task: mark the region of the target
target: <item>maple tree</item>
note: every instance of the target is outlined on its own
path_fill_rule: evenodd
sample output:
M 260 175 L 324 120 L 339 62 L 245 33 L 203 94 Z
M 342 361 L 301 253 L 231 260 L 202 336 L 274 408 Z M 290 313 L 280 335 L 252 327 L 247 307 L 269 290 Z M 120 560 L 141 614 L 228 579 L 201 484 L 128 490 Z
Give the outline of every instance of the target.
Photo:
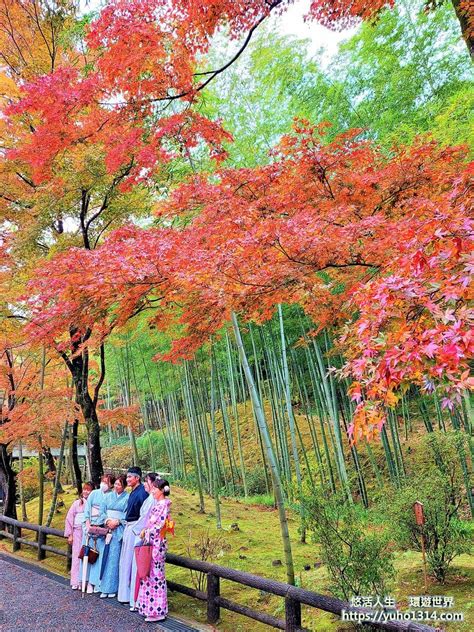
M 228 137 L 219 125 L 190 110 L 188 100 L 180 110 L 160 117 L 156 102 L 167 96 L 170 89 L 187 93 L 191 79 L 192 46 L 181 40 L 177 43 L 168 23 L 148 19 L 160 3 L 140 3 L 141 10 L 131 19 L 133 3 L 115 3 L 104 10 L 79 42 L 68 36 L 68 29 L 74 18 L 74 3 L 59 3 L 55 9 L 42 2 L 15 3 L 4 0 L 5 15 L 15 12 L 19 17 L 13 29 L 1 33 L 14 50 L 16 29 L 24 33 L 28 55 L 6 61 L 3 99 L 2 142 L 5 151 L 0 184 L 2 217 L 10 232 L 9 250 L 31 270 L 39 269 L 50 252 L 62 251 L 73 266 L 74 246 L 89 250 L 95 248 L 106 231 L 120 223 L 132 213 L 137 216 L 148 212 L 151 204 L 147 187 L 154 188 L 154 181 L 169 162 L 202 143 L 208 143 L 211 157 L 222 160 L 221 140 Z M 90 384 L 88 343 L 93 327 L 81 330 L 69 319 L 65 330 L 69 344 L 60 346 L 37 327 L 32 336 L 53 346 L 61 355 L 72 376 L 79 404 L 88 428 L 92 475 L 97 482 L 102 471 L 97 407 L 99 392 L 105 374 L 104 349 L 100 349 L 101 367 L 94 388 Z M 135 33 L 134 54 L 129 54 L 130 32 Z M 73 226 L 73 231 L 64 229 L 65 222 Z M 40 41 L 37 59 L 34 43 Z M 46 25 L 54 23 L 55 28 L 46 29 Z M 29 19 L 32 10 L 37 19 Z M 48 69 L 46 52 L 50 54 Z
M 22 348 L 24 340 L 18 320 L 13 317 L 10 301 L 13 295 L 11 291 L 14 265 L 11 257 L 7 252 L 5 235 L 1 234 L 0 239 L 0 281 L 2 288 L 2 295 L 0 301 L 0 316 L 1 320 L 0 335 L 0 448 L 0 483 L 6 515 L 16 517 L 16 490 L 15 473 L 12 467 L 10 441 L 3 437 L 3 427 L 10 422 L 11 414 L 16 405 L 17 373 L 16 351 Z
M 21 355 L 17 357 L 11 349 L 5 349 L 3 353 L 2 380 L 1 388 L 6 394 L 3 404 L 0 440 L 4 443 L 19 441 L 28 446 L 46 448 L 59 445 L 60 430 L 68 418 L 78 417 L 80 413 L 73 401 L 71 388 L 66 386 L 64 367 L 47 361 L 49 370 L 44 371 L 43 383 L 38 383 L 38 376 L 42 375 L 41 361 L 30 352 L 25 356 Z M 64 381 L 64 388 L 59 386 L 62 377 Z
M 347 363 L 341 373 L 354 379 L 350 392 L 357 405 L 350 431 L 353 437 L 372 436 L 379 431 L 385 420 L 384 404 L 392 408 L 412 384 L 419 386 L 422 392 L 431 393 L 436 390 L 442 398 L 441 408 L 462 407 L 462 397 L 474 388 L 469 363 L 474 351 L 472 298 L 473 248 L 473 223 L 466 211 L 472 201 L 467 192 L 467 172 L 450 194 L 456 201 L 451 213 L 442 202 L 433 215 L 408 231 L 400 248 L 400 255 L 393 260 L 389 274 L 373 280 L 356 290 L 351 298 L 351 306 L 360 312 L 356 324 L 342 336 Z
M 341 344 L 349 360 L 343 372 L 359 380 L 351 387 L 354 398 L 360 402 L 352 434 L 371 436 L 384 419 L 379 407 L 396 403 L 396 390 L 415 383 L 426 389 L 445 388 L 448 406 L 449 397 L 471 385 L 466 376 L 468 358 L 472 352 L 472 312 L 468 310 L 470 227 L 467 211 L 473 195 L 467 184 L 471 173 L 462 148 L 440 148 L 432 142 L 394 150 L 394 156 L 387 156 L 372 143 L 357 138 L 357 130 L 339 136 L 332 142 L 324 145 L 324 126 L 315 127 L 299 121 L 294 134 L 283 138 L 271 164 L 255 169 L 224 170 L 207 180 L 201 176 L 177 189 L 170 200 L 159 206 L 161 216 L 185 215 L 188 221 L 182 230 L 126 227 L 112 234 L 102 247 L 81 257 L 80 266 L 68 271 L 59 258 L 43 269 L 43 278 L 34 280 L 32 290 L 43 297 L 35 319 L 54 336 L 72 314 L 88 328 L 90 319 L 101 323 L 103 336 L 142 310 L 153 309 L 152 323 L 161 329 L 181 324 L 185 334 L 175 339 L 166 360 L 189 357 L 237 311 L 259 323 L 269 318 L 279 302 L 299 303 L 318 326 L 345 329 Z M 71 287 L 77 289 L 75 302 L 71 301 Z
M 50 448 L 60 444 L 64 425 L 81 416 L 72 398 L 72 389 L 67 387 L 66 378 L 63 367 L 51 358 L 46 358 L 41 349 L 30 348 L 23 336 L 10 330 L 8 338 L 2 338 L 0 350 L 0 445 L 2 464 L 0 480 L 4 494 L 4 502 L 5 512 L 9 515 L 15 515 L 15 474 L 12 468 L 9 448 L 13 445 L 22 445 L 41 452 L 47 457 L 54 468 L 54 462 L 51 456 Z M 60 387 L 62 379 L 64 386 Z
M 460 405 L 460 395 L 473 386 L 468 363 L 473 351 L 472 326 L 472 224 L 468 211 L 472 207 L 471 170 L 463 148 L 440 149 L 433 142 L 395 150 L 393 156 L 385 156 L 375 145 L 356 139 L 356 131 L 339 136 L 331 144 L 321 144 L 320 129 L 299 123 L 295 135 L 282 140 L 275 162 L 258 170 L 223 171 L 220 184 L 200 182 L 178 190 L 173 201 L 165 206 L 165 212 L 198 212 L 176 258 L 187 281 L 186 291 L 192 297 L 181 317 L 188 327 L 188 336 L 177 342 L 168 357 L 192 351 L 209 328 L 221 326 L 232 308 L 257 321 L 268 319 L 278 302 L 299 303 L 320 328 L 330 326 L 344 331 L 339 344 L 349 360 L 341 374 L 356 379 L 351 391 L 358 404 L 350 434 L 355 438 L 374 435 L 385 421 L 384 406 L 394 406 L 400 393 L 415 383 L 424 390 L 444 393 L 443 406 Z M 205 320 L 198 317 L 194 304 L 205 305 Z
M 283 12 L 291 2 L 199 0 L 171 3 L 161 0 L 112 0 L 83 31 L 77 30 L 76 3 L 62 0 L 53 4 L 39 0 L 2 0 L 0 7 L 0 35 L 3 51 L 1 82 L 2 117 L 0 123 L 3 156 L 0 174 L 0 214 L 9 236 L 7 249 L 24 278 L 33 277 L 28 296 L 17 298 L 18 310 L 28 307 L 33 315 L 27 333 L 60 355 L 72 376 L 76 399 L 87 426 L 93 479 L 97 482 L 102 471 L 97 403 L 105 374 L 104 336 L 139 311 L 159 305 L 160 327 L 168 327 L 177 316 L 176 301 L 186 308 L 179 316 L 191 332 L 174 349 L 184 356 L 224 322 L 231 308 L 241 310 L 249 317 L 266 318 L 273 308 L 260 297 L 299 302 L 324 325 L 333 321 L 327 315 L 336 309 L 342 322 L 350 310 L 343 293 L 333 292 L 335 285 L 345 283 L 347 269 L 360 281 L 364 271 L 383 265 L 375 255 L 387 245 L 396 250 L 382 235 L 382 224 L 369 227 L 381 239 L 366 240 L 362 219 L 358 230 L 338 225 L 336 206 L 331 206 L 332 189 L 343 173 L 348 182 L 341 187 L 357 226 L 357 205 L 378 197 L 360 192 L 371 180 L 372 161 L 381 162 L 381 172 L 388 175 L 394 163 L 387 164 L 366 145 L 355 142 L 352 136 L 341 137 L 326 149 L 315 149 L 311 134 L 302 133 L 280 145 L 283 157 L 264 170 L 221 173 L 221 183 L 202 180 L 175 195 L 174 210 L 186 211 L 198 201 L 204 212 L 192 222 L 192 231 L 119 229 L 103 249 L 99 247 L 106 234 L 133 217 L 148 217 L 173 161 L 191 162 L 191 152 L 207 151 L 218 163 L 226 157 L 223 142 L 231 139 L 219 122 L 207 119 L 194 108 L 201 91 L 242 53 L 256 28 L 272 12 Z M 314 0 L 308 16 L 336 29 L 359 19 L 372 19 L 392 1 Z M 300 204 L 303 191 L 316 196 L 326 213 L 336 213 L 328 223 L 342 249 L 335 263 L 328 251 L 332 244 L 319 223 L 301 239 L 302 225 L 285 220 L 287 205 Z M 212 35 L 224 25 L 232 38 L 245 37 L 235 56 L 213 71 L 200 69 L 201 60 L 211 45 Z M 289 257 L 271 242 L 275 230 L 285 228 L 301 243 Z M 91 376 L 91 344 L 99 348 L 100 368 Z M 331 270 L 331 281 L 314 281 L 314 272 Z M 325 309 L 316 309 L 309 297 L 318 290 Z M 226 220 L 217 212 L 215 199 L 231 212 Z M 326 253 L 320 260 L 306 260 L 306 251 Z M 349 169 L 363 165 L 365 182 Z M 202 300 L 205 317 L 194 310 L 196 298 Z M 270 279 L 262 279 L 276 260 L 287 266 L 276 265 Z M 365 249 L 354 239 L 357 234 L 364 245 L 378 243 L 373 251 Z M 247 221 L 255 221 L 255 235 L 249 238 Z M 328 156 L 335 162 L 321 168 L 318 161 Z M 319 187 L 310 191 L 305 185 L 315 177 Z M 244 286 L 261 288 L 257 293 L 241 291 Z M 399 172 L 390 186 L 397 186 L 403 178 Z M 260 191 L 274 189 L 269 201 Z M 284 169 L 296 176 L 291 184 Z M 204 194 L 215 201 L 206 207 Z M 320 157 L 312 164 L 312 151 Z M 208 221 L 216 221 L 210 233 Z M 254 200 L 252 186 L 259 190 Z
M 119 427 L 128 428 L 131 430 L 136 432 L 140 426 L 141 417 L 138 405 L 127 406 L 115 407 L 112 409 L 103 408 L 100 413 L 101 422 L 110 426 L 111 430 Z

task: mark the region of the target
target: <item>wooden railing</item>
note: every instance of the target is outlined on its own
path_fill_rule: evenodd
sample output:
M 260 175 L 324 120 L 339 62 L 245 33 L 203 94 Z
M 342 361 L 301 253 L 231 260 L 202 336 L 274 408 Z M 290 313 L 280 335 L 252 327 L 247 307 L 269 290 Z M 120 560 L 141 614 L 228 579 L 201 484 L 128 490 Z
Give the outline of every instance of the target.
M 46 551 L 66 558 L 66 565 L 68 572 L 71 568 L 72 548 L 68 543 L 67 549 L 60 549 L 47 544 L 47 536 L 53 536 L 65 539 L 64 532 L 54 528 L 16 520 L 0 514 L 0 538 L 7 538 L 12 540 L 12 548 L 13 552 L 19 551 L 22 545 L 26 545 L 37 549 L 37 559 L 41 561 L 45 559 Z M 36 540 L 24 538 L 20 535 L 22 530 L 29 530 L 37 533 Z M 7 524 L 11 529 L 5 528 Z
M 220 620 L 220 609 L 223 608 L 287 632 L 303 632 L 301 625 L 301 604 L 305 605 L 337 615 L 341 617 L 343 611 L 350 612 L 371 613 L 369 609 L 355 608 L 348 603 L 336 598 L 320 594 L 284 583 L 226 567 L 173 554 L 167 552 L 166 563 L 207 575 L 207 588 L 206 592 L 168 580 L 168 589 L 207 602 L 207 622 L 214 625 Z M 68 571 L 71 564 L 71 547 L 62 550 L 47 544 L 48 536 L 65 538 L 64 533 L 57 529 L 15 520 L 0 514 L 0 538 L 4 537 L 12 540 L 14 552 L 19 550 L 23 544 L 37 549 L 38 560 L 43 560 L 47 552 L 65 557 Z M 234 602 L 220 595 L 220 579 L 227 580 L 281 597 L 285 600 L 285 618 L 281 619 L 274 616 Z M 436 632 L 433 627 L 410 621 L 383 621 L 361 622 L 376 629 L 403 632 Z M 37 533 L 37 541 L 21 537 L 21 530 L 29 530 Z

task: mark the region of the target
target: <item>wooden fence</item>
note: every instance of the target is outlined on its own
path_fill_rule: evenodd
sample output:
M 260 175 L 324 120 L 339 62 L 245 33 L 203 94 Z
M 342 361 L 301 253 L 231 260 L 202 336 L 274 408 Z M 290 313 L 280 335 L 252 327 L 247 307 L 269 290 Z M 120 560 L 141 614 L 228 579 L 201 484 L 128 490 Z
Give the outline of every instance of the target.
M 168 589 L 207 602 L 207 622 L 215 625 L 219 620 L 221 607 L 286 632 L 302 632 L 301 621 L 301 604 L 307 605 L 339 616 L 344 612 L 370 613 L 370 609 L 354 608 L 348 603 L 336 598 L 320 594 L 284 583 L 214 564 L 168 553 L 166 559 L 166 563 L 208 575 L 206 592 L 168 580 Z M 68 571 L 71 564 L 71 547 L 60 549 L 47 544 L 48 536 L 64 538 L 64 533 L 60 530 L 13 519 L 0 514 L 0 537 L 12 539 L 14 553 L 19 550 L 23 544 L 37 549 L 38 560 L 44 560 L 47 552 L 65 557 Z M 220 579 L 227 580 L 281 597 L 285 602 L 285 618 L 281 619 L 274 616 L 234 602 L 221 596 Z M 412 621 L 377 621 L 378 611 L 373 611 L 373 622 L 363 621 L 363 625 L 369 625 L 374 629 L 402 632 L 437 632 L 432 627 Z M 36 541 L 22 537 L 21 530 L 29 530 L 37 533 Z

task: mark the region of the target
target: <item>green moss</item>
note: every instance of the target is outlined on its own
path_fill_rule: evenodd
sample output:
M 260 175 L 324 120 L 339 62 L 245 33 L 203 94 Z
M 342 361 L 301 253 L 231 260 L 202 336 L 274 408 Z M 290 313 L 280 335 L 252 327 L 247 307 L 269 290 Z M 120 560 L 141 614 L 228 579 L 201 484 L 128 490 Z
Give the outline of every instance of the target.
M 174 486 L 172 513 L 176 523 L 176 536 L 169 539 L 169 548 L 171 552 L 187 556 L 189 547 L 198 540 L 200 534 L 208 534 L 212 537 L 221 536 L 230 547 L 230 551 L 224 552 L 216 559 L 216 563 L 285 582 L 285 566 L 273 566 L 272 562 L 278 559 L 284 562 L 277 515 L 273 508 L 247 504 L 235 499 L 224 499 L 222 505 L 222 530 L 216 530 L 212 499 L 206 498 L 206 514 L 199 513 L 198 495 Z M 465 611 L 466 621 L 462 624 L 449 624 L 447 629 L 451 632 L 467 632 L 473 627 L 472 608 L 470 604 L 474 577 L 474 562 L 470 556 L 462 556 L 457 559 L 455 572 L 444 587 L 434 583 L 429 584 L 428 594 L 444 594 L 455 597 L 454 611 Z M 328 594 L 326 572 L 322 566 L 314 567 L 319 561 L 318 549 L 313 543 L 303 544 L 299 543 L 298 521 L 291 516 L 289 522 L 295 561 L 295 571 L 298 583 L 306 589 Z M 411 552 L 396 552 L 395 564 L 397 572 L 397 584 L 393 594 L 402 606 L 406 607 L 409 595 L 424 594 L 421 555 Z M 261 594 L 257 591 L 223 580 L 221 591 L 225 597 L 240 603 L 283 618 L 283 601 L 279 598 Z M 308 629 L 318 632 L 329 630 L 344 629 L 340 621 L 331 615 L 311 608 L 303 608 L 303 623 Z M 170 596 L 170 607 L 173 612 L 205 622 L 206 617 L 205 604 L 172 592 Z M 222 621 L 218 629 L 231 632 L 247 632 L 250 624 L 252 630 L 264 632 L 267 627 L 222 609 Z M 53 526 L 57 528 L 63 527 L 67 509 L 76 497 L 73 489 L 67 485 L 61 499 L 65 505 L 54 515 Z M 168 565 L 167 574 L 169 579 L 188 585 L 192 585 L 189 571 Z M 49 554 L 42 564 L 51 570 L 66 576 L 65 559 Z M 27 504 L 28 520 L 35 523 L 38 510 L 38 502 L 35 498 Z M 24 546 L 18 554 L 31 561 L 36 560 L 36 551 Z M 47 543 L 64 548 L 64 539 L 50 538 Z M 0 541 L 0 547 L 11 551 L 8 541 Z M 23 532 L 24 537 L 33 537 L 33 533 Z M 230 529 L 237 523 L 239 530 Z M 311 566 L 310 570 L 304 570 L 304 566 Z

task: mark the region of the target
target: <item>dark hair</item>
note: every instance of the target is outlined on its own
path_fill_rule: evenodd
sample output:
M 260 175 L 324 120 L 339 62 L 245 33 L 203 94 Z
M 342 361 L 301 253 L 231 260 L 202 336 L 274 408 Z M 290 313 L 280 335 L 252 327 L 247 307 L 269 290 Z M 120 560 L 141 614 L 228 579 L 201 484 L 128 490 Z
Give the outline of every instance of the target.
M 131 474 L 140 478 L 141 480 L 142 475 L 142 471 L 140 467 L 138 466 L 132 466 L 128 468 L 127 474 Z
M 149 479 L 152 483 L 159 477 L 157 473 L 155 472 L 151 472 L 145 475 L 145 479 Z
M 101 481 L 105 480 L 104 479 L 108 481 L 109 487 L 113 487 L 114 484 L 116 480 L 116 476 L 114 474 L 110 473 L 106 473 L 101 477 Z
M 166 496 L 170 495 L 169 482 L 165 479 L 156 478 L 153 482 L 153 486 L 163 491 L 165 496 Z M 167 487 L 166 491 L 165 487 Z
M 121 485 L 122 485 L 123 489 L 125 489 L 127 485 L 126 480 L 126 476 L 122 474 L 120 475 L 118 475 L 115 481 L 115 482 L 120 481 Z

